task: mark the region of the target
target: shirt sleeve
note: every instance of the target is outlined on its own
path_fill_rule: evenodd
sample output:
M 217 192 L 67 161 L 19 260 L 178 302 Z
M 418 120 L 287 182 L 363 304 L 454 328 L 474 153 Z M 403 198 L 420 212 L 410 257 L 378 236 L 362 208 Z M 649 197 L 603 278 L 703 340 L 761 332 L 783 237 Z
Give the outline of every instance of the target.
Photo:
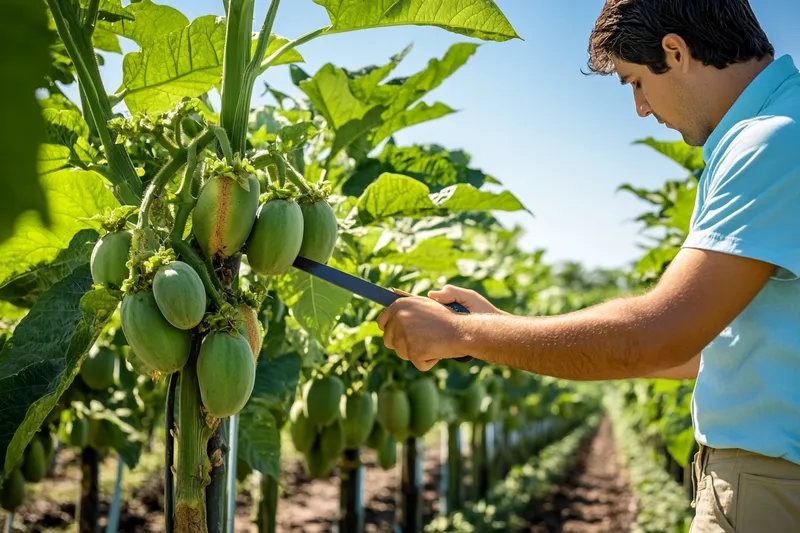
M 772 278 L 782 280 L 794 280 L 800 273 L 800 126 L 789 118 L 773 116 L 752 120 L 724 138 L 709 162 L 705 178 L 708 182 L 703 201 L 696 206 L 689 233 L 683 245 L 684 248 L 697 248 L 747 257 L 774 264 L 776 268 Z

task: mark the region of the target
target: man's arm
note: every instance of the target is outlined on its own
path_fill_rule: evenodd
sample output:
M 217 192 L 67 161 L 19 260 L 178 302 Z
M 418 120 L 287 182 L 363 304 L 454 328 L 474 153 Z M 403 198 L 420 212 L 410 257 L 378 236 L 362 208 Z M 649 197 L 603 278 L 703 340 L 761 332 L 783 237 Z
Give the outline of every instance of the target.
M 480 359 L 524 369 L 539 374 L 575 380 L 598 380 L 637 377 L 685 365 L 745 308 L 768 280 L 775 267 L 771 264 L 739 256 L 693 249 L 682 249 L 653 290 L 644 295 L 614 300 L 573 313 L 549 317 L 511 317 L 480 315 L 460 317 L 461 351 Z
M 601 380 L 640 377 L 686 365 L 748 305 L 768 280 L 774 269 L 772 264 L 739 256 L 695 249 L 682 249 L 655 287 L 644 295 L 617 299 L 575 312 L 557 316 L 535 317 L 489 314 L 456 315 L 428 298 L 403 298 L 394 303 L 381 314 L 377 323 L 384 331 L 384 344 L 425 372 L 433 367 L 439 359 L 467 355 L 486 361 L 514 367 L 538 374 L 573 380 Z
M 700 362 L 700 354 L 697 354 L 687 362 L 679 366 L 653 372 L 640 377 L 648 378 L 652 378 L 678 380 L 696 379 L 699 372 Z

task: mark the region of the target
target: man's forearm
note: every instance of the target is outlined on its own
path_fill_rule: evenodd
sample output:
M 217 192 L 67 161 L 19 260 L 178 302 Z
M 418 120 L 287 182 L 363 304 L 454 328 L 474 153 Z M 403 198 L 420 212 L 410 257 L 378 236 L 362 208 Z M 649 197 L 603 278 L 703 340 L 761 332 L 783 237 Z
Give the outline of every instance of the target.
M 633 378 L 650 374 L 685 363 L 689 359 L 664 348 L 664 332 L 659 332 L 657 317 L 649 316 L 645 302 L 632 298 L 615 300 L 573 313 L 549 317 L 529 317 L 494 315 L 473 315 L 464 317 L 462 336 L 464 343 L 461 347 L 464 353 L 482 360 L 523 369 L 538 374 L 573 380 L 603 380 Z
M 641 376 L 645 378 L 652 378 L 677 380 L 696 379 L 698 375 L 700 363 L 701 355 L 697 354 L 691 359 L 685 363 L 677 366 L 654 372 Z

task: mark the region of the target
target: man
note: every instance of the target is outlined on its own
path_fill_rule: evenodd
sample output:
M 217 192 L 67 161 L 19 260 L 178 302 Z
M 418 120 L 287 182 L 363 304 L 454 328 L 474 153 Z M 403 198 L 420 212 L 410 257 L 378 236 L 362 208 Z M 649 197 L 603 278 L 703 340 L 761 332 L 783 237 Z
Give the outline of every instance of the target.
M 790 56 L 777 57 L 746 0 L 607 0 L 590 38 L 590 70 L 600 74 L 617 73 L 622 83 L 632 86 L 636 112 L 678 131 L 689 145 L 702 146 L 706 167 L 700 181 L 689 234 L 680 251 L 657 284 L 644 295 L 617 299 L 575 312 L 553 317 L 521 317 L 502 312 L 476 293 L 449 286 L 423 297 L 401 299 L 384 311 L 379 320 L 385 345 L 426 372 L 440 360 L 463 355 L 544 375 L 575 380 L 605 380 L 644 377 L 682 379 L 697 378 L 692 412 L 695 437 L 702 446 L 694 464 L 696 482 L 694 532 L 800 532 L 800 239 L 800 76 Z M 471 315 L 456 315 L 440 304 L 456 301 L 468 307 Z

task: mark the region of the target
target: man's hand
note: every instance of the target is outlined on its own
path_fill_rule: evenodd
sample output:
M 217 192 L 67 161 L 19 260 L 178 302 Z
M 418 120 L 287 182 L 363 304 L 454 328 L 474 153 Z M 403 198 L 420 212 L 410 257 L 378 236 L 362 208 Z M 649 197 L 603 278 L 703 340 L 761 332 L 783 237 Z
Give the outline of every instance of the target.
M 460 357 L 465 354 L 458 351 L 462 333 L 459 329 L 459 319 L 464 315 L 458 315 L 433 299 L 414 296 L 399 299 L 381 313 L 377 321 L 379 327 L 384 333 L 384 345 L 389 349 L 395 351 L 400 358 L 411 362 L 421 371 L 428 371 L 441 359 Z
M 446 285 L 440 290 L 435 290 L 429 291 L 428 296 L 433 299 L 442 304 L 447 304 L 455 302 L 461 304 L 472 313 L 508 314 L 497 308 L 485 298 L 474 290 L 466 289 L 450 285 Z

